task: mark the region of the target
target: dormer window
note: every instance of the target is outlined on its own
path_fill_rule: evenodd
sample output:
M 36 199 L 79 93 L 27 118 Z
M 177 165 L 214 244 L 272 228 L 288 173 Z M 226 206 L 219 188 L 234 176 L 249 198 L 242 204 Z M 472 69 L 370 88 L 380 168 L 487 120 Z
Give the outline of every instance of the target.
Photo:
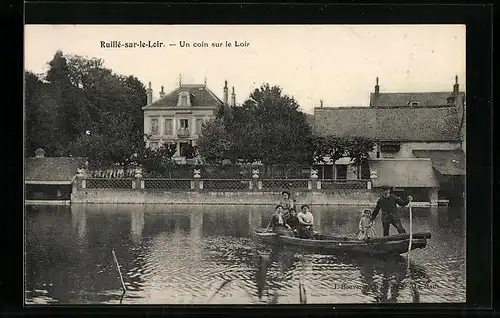
M 180 91 L 179 96 L 177 106 L 184 107 L 192 106 L 191 105 L 191 104 L 189 92 L 185 91 L 181 92 Z
M 419 102 L 415 100 L 410 100 L 412 101 L 408 102 L 408 105 L 412 107 L 416 107 L 420 105 L 420 104 Z

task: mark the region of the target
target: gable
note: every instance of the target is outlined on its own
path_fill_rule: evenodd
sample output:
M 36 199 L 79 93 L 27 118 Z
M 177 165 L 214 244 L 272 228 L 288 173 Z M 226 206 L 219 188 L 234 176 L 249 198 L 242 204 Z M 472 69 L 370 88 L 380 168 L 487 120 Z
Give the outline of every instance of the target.
M 147 109 L 170 108 L 177 107 L 180 92 L 186 92 L 189 94 L 191 105 L 191 107 L 211 107 L 215 108 L 224 103 L 208 88 L 204 85 L 190 84 L 185 84 L 173 91 L 167 94 L 163 97 L 144 107 L 141 109 Z

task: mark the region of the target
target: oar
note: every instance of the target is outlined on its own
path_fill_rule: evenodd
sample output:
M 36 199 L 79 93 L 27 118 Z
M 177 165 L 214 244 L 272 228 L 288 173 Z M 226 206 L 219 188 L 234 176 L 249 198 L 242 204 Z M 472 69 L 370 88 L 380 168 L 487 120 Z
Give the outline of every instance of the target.
M 411 200 L 409 203 L 409 236 L 409 243 L 407 257 L 408 258 L 407 263 L 407 271 L 409 274 L 410 260 L 410 254 L 412 246 L 412 207 Z

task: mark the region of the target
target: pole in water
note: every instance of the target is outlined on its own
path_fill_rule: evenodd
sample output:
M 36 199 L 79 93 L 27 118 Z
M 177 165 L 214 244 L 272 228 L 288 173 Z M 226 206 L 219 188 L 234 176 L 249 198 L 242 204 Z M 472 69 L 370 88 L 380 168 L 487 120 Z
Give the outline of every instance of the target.
M 114 249 L 112 249 L 112 252 L 115 263 L 116 266 L 118 271 L 121 283 L 123 291 L 123 293 L 120 300 L 120 305 L 122 301 L 127 289 L 126 290 L 126 286 L 125 286 L 121 271 L 116 255 Z

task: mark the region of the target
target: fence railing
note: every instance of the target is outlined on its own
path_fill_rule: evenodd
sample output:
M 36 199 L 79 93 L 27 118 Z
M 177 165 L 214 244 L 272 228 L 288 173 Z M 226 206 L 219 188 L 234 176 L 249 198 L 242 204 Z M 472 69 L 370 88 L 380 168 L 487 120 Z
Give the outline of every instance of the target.
M 93 189 L 91 188 L 100 189 L 131 189 L 135 186 L 133 186 L 134 179 L 130 178 L 120 178 L 116 179 L 102 178 L 87 178 L 83 180 L 83 187 Z
M 261 179 L 257 178 L 251 179 L 206 179 L 198 178 L 180 179 L 158 178 L 122 178 L 113 179 L 103 178 L 91 178 L 80 176 L 75 184 L 76 189 L 80 188 L 97 189 L 123 189 L 185 191 L 212 190 L 237 191 L 271 191 L 294 190 L 298 191 L 321 190 L 326 191 L 356 189 L 371 189 L 371 180 L 340 180 L 318 179 Z
M 324 180 L 319 180 L 321 183 L 321 188 L 326 190 L 333 189 L 367 189 L 368 187 L 368 182 L 371 180 L 328 180 L 322 179 Z
M 201 181 L 203 189 L 208 190 L 252 190 L 252 180 L 234 179 L 206 179 Z
M 305 179 L 263 179 L 262 182 L 262 189 L 265 190 L 272 189 L 270 190 L 281 189 L 308 189 L 309 185 L 308 185 L 311 180 Z
M 149 190 L 153 189 L 162 190 L 190 190 L 194 188 L 194 181 L 187 179 L 181 179 L 149 178 L 143 179 L 144 183 L 144 189 Z

